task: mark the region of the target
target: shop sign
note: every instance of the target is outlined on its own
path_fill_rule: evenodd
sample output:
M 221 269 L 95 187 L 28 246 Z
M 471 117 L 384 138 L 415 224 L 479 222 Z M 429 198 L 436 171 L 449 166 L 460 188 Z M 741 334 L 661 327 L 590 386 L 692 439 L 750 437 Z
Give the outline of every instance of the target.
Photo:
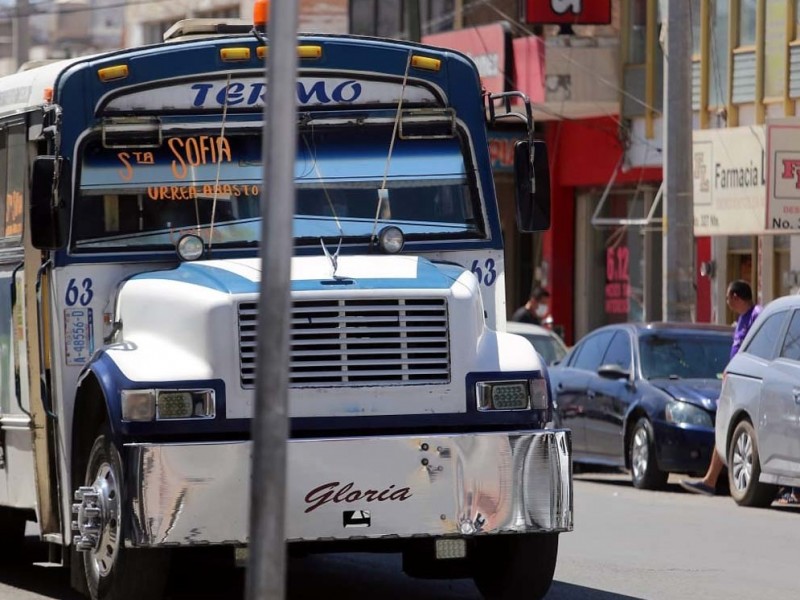
M 525 9 L 525 22 L 533 24 L 578 24 L 582 25 L 589 24 L 602 25 L 611 23 L 611 0 L 526 0 Z
M 723 235 L 757 235 L 764 232 L 766 201 L 766 173 L 765 126 L 746 126 L 733 128 L 698 130 L 693 131 L 692 170 L 693 176 L 694 236 Z
M 630 307 L 629 302 L 630 291 L 629 278 L 629 250 L 627 246 L 621 246 L 611 247 L 606 250 L 606 277 L 604 306 L 606 314 L 618 314 L 627 315 Z
M 767 171 L 768 175 L 767 192 L 766 230 L 800 230 L 800 120 L 776 120 L 767 124 Z
M 506 78 L 512 75 L 506 72 L 506 47 L 510 32 L 500 23 L 428 35 L 422 38 L 423 43 L 456 50 L 468 55 L 475 63 L 478 69 L 482 85 L 489 93 L 501 93 L 506 91 Z
M 512 172 L 514 168 L 514 147 L 517 141 L 523 139 L 525 134 L 522 132 L 509 132 L 493 131 L 489 133 L 488 143 L 490 158 L 494 172 Z
M 514 80 L 516 89 L 527 95 L 533 104 L 543 104 L 546 100 L 546 85 L 545 44 L 543 39 L 538 36 L 527 36 L 514 39 L 512 43 L 514 56 L 515 74 Z

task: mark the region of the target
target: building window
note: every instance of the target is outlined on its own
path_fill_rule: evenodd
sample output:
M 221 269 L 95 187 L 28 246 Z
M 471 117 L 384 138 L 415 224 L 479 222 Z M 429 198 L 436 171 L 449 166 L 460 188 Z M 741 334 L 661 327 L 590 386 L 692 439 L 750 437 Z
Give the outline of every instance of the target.
M 727 105 L 727 92 L 729 65 L 729 53 L 728 32 L 729 16 L 728 0 L 712 0 L 711 34 L 710 63 L 709 102 L 711 106 Z
M 795 0 L 794 7 L 795 34 L 795 39 L 800 39 L 800 0 Z
M 701 0 L 691 0 L 690 11 L 690 18 L 692 30 L 692 54 L 696 56 L 700 56 L 701 48 Z
M 403 0 L 350 0 L 350 13 L 351 33 L 359 35 L 367 35 L 383 37 L 400 37 L 407 36 L 408 30 L 406 15 L 407 3 Z M 452 30 L 454 21 L 455 0 L 420 0 L 420 28 L 423 34 L 427 34 Z
M 647 8 L 648 0 L 630 0 L 629 6 L 630 24 L 630 34 L 627 61 L 630 64 L 644 64 L 646 60 L 646 37 L 647 15 Z
M 756 42 L 756 8 L 759 0 L 740 0 L 739 7 L 739 35 L 738 46 L 754 46 Z

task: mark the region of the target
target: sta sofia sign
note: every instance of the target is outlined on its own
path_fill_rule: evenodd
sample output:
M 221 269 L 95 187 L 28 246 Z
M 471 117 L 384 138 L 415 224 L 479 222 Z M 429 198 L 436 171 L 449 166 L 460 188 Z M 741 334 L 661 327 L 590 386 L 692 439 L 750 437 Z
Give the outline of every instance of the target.
M 525 7 L 525 19 L 528 24 L 609 24 L 611 20 L 611 0 L 526 0 Z

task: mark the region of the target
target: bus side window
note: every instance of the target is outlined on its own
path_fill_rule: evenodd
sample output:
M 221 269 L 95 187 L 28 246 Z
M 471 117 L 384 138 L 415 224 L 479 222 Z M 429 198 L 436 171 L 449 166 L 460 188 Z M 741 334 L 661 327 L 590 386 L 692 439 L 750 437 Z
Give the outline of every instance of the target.
M 8 137 L 8 129 L 4 127 L 0 126 L 0 239 L 5 238 L 5 225 L 6 199 L 8 188 L 8 171 L 7 169 L 9 160 Z
M 23 216 L 23 200 L 26 183 L 25 179 L 28 168 L 26 141 L 26 124 L 20 123 L 11 126 L 8 130 L 8 168 L 7 187 L 5 193 L 5 208 L 4 212 L 5 226 L 5 238 L 20 238 L 22 234 Z

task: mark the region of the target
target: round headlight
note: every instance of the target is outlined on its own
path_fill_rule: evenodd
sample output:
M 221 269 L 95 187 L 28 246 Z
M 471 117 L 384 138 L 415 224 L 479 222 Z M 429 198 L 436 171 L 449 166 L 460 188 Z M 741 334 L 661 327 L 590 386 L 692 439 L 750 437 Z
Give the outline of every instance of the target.
M 395 226 L 386 226 L 378 234 L 379 245 L 382 252 L 389 254 L 399 253 L 403 249 L 404 243 L 404 236 L 401 230 Z
M 193 234 L 188 234 L 181 237 L 177 244 L 177 252 L 180 258 L 185 261 L 193 261 L 201 258 L 204 252 L 205 246 L 204 242 L 201 237 Z

